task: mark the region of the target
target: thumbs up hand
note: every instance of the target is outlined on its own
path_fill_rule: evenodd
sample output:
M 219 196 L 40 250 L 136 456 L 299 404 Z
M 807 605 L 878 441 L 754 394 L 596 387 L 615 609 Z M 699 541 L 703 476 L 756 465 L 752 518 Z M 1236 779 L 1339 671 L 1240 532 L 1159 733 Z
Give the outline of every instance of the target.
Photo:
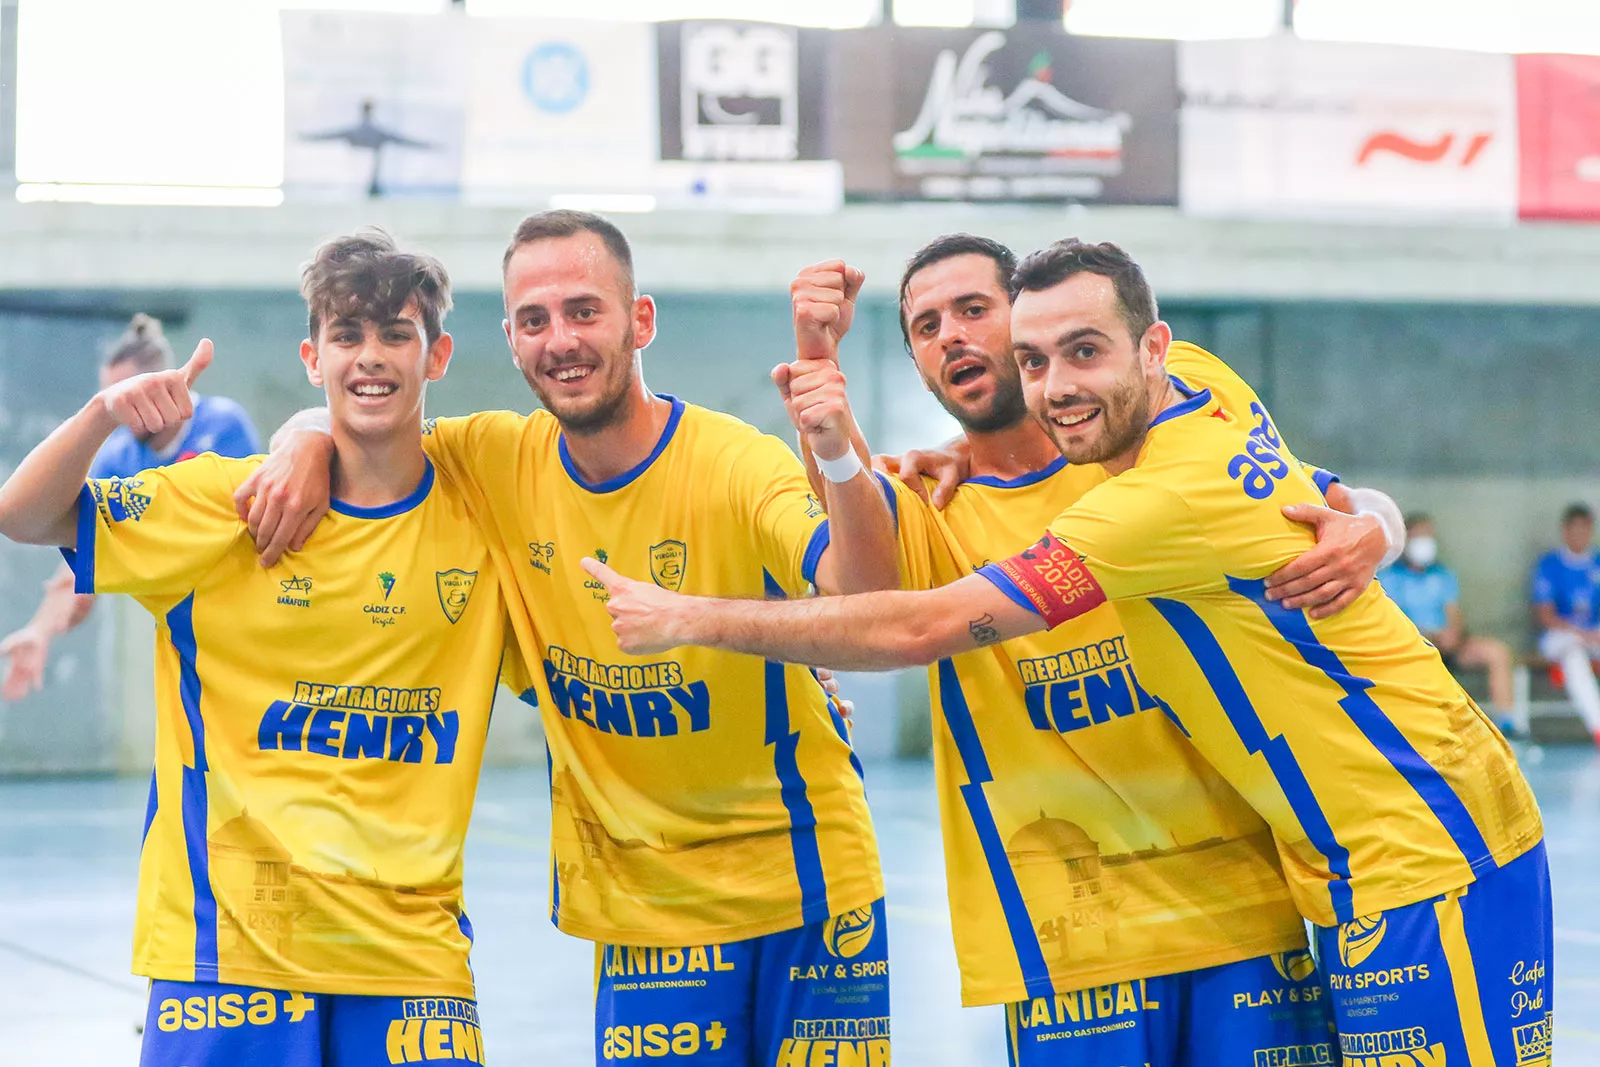
M 189 361 L 179 368 L 136 375 L 102 390 L 99 397 L 109 415 L 118 423 L 126 426 L 141 438 L 151 437 L 192 417 L 193 405 L 190 390 L 195 380 L 212 362 L 214 344 L 207 338 L 199 342 Z

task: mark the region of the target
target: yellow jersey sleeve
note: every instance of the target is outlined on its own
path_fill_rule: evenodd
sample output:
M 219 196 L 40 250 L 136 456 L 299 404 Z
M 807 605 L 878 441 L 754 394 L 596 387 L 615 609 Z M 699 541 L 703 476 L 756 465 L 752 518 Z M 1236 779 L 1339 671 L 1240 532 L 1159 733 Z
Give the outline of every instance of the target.
M 897 477 L 888 477 L 885 483 L 888 487 L 897 522 L 897 546 L 902 588 L 910 590 L 931 589 L 950 580 L 937 575 L 934 559 L 952 556 L 931 507 L 922 500 L 913 489 Z
M 761 565 L 787 595 L 803 595 L 815 578 L 817 566 L 829 543 L 828 526 L 823 505 L 811 491 L 804 468 L 797 456 L 778 438 L 765 434 L 753 435 L 730 468 L 728 483 L 731 515 L 746 516 Z
M 1216 587 L 1220 573 L 1210 547 L 1181 496 L 1138 476 L 1137 469 L 1098 486 L 1058 516 L 1038 543 L 1014 556 L 978 570 L 1017 603 L 1038 613 L 1053 628 L 1107 602 L 1194 593 Z
M 425 420 L 423 442 L 425 451 L 445 476 L 466 489 L 469 501 L 480 499 L 486 491 L 484 482 L 492 480 L 496 472 L 488 466 L 495 458 L 514 454 L 518 437 L 528 418 L 513 411 L 485 411 L 466 416 Z
M 208 453 L 168 467 L 146 470 L 127 478 L 89 479 L 80 494 L 75 551 L 64 552 L 76 576 L 75 588 L 78 593 L 125 593 L 134 595 L 154 611 L 187 596 L 246 530 L 234 511 L 232 495 L 236 487 L 258 464 L 260 459 L 230 460 Z

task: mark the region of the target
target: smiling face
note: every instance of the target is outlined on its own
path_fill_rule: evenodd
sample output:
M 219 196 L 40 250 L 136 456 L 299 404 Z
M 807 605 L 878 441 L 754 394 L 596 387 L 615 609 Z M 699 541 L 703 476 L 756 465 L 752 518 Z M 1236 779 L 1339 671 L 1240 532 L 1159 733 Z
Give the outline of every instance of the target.
M 1014 349 L 1029 412 L 1035 416 L 1070 463 L 1105 463 L 1135 456 L 1155 413 L 1154 404 L 1165 378 L 1165 354 L 1171 338 L 1165 323 L 1157 322 L 1136 339 L 1130 334 L 1111 278 L 1082 271 L 1047 289 L 1020 292 L 1013 303 L 1011 329 Z
M 422 316 L 415 299 L 408 301 L 394 318 L 384 322 L 348 317 L 324 317 L 318 324 L 318 337 L 303 342 L 301 352 L 311 384 L 324 388 L 334 429 L 359 441 L 382 441 L 398 435 L 415 435 L 421 422 L 427 382 L 443 377 L 453 348 L 450 334 L 443 333 L 429 345 Z
M 570 236 L 538 239 L 518 247 L 507 262 L 504 283 L 508 318 L 504 325 L 515 363 L 542 403 L 570 433 L 591 434 L 615 423 L 624 413 L 631 395 L 640 391 L 639 351 L 654 339 L 655 305 L 649 297 L 635 297 L 627 273 L 595 233 L 580 232 Z
M 1027 414 L 1015 361 L 1011 358 L 1010 303 L 995 261 L 982 253 L 954 255 L 923 268 L 909 278 L 902 313 L 906 321 L 912 355 L 925 386 L 967 432 L 993 432 L 1015 426 Z

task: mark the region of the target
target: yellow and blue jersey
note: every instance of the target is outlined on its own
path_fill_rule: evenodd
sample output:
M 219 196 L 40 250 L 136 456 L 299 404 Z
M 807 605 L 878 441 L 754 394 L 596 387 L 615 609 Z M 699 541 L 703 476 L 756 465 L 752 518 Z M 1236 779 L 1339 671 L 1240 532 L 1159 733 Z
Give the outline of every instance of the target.
M 604 483 L 587 483 L 570 460 L 558 422 L 546 413 L 487 412 L 460 419 L 438 419 L 424 439 L 436 463 L 463 484 L 507 576 L 512 625 L 531 676 L 506 680 L 538 699 L 549 745 L 552 798 L 552 918 L 565 933 L 608 944 L 663 947 L 725 943 L 798 927 L 872 904 L 884 891 L 860 772 L 841 722 L 809 670 L 718 650 L 686 648 L 643 658 L 620 652 L 605 605 L 606 589 L 578 566 L 585 555 L 682 593 L 736 597 L 803 596 L 827 543 L 827 523 L 798 459 L 782 442 L 735 419 L 670 398 L 672 413 L 654 450 L 634 468 Z
M 485 541 L 457 491 L 429 465 L 416 492 L 389 507 L 366 509 L 337 502 L 307 547 L 265 570 L 233 508 L 232 494 L 260 460 L 226 460 L 207 454 L 177 465 L 87 484 L 80 499 L 76 550 L 68 553 L 80 592 L 130 593 L 156 617 L 157 759 L 141 857 L 134 958 L 136 974 L 180 982 L 216 982 L 323 993 L 471 997 L 470 930 L 462 900 L 462 856 L 506 631 L 504 603 Z
M 1054 625 L 1108 599 L 1116 604 L 1137 663 L 1162 665 L 1160 676 L 1143 679 L 1152 696 L 1168 704 L 1197 749 L 1273 827 L 1290 887 L 1303 914 L 1323 926 L 1409 904 L 1459 887 L 1533 847 L 1543 835 L 1536 804 L 1503 737 L 1448 673 L 1436 652 L 1376 584 L 1337 616 L 1319 621 L 1266 600 L 1264 578 L 1314 544 L 1310 530 L 1282 516 L 1285 504 L 1322 502 L 1314 477 L 1294 462 L 1261 404 L 1241 409 L 1174 376 L 1182 399 L 1155 419 L 1133 469 L 1103 482 L 1061 513 L 1034 548 L 981 572 Z
M 966 1005 L 998 1003 L 1220 965 L 1305 946 L 1304 927 L 1285 886 L 1269 828 L 1195 751 L 1152 690 L 1163 664 L 1134 659 L 1115 607 L 1106 604 L 1055 629 L 953 657 L 930 668 L 936 763 L 953 925 Z M 1015 553 L 1065 508 L 1106 478 L 1099 466 L 1071 466 L 1062 458 L 1039 471 L 1010 480 L 978 476 L 962 484 L 946 510 L 936 513 L 901 485 L 899 507 L 902 574 L 909 588 L 934 588 Z M 1189 371 L 1246 389 L 1215 357 L 1187 348 L 1173 359 Z

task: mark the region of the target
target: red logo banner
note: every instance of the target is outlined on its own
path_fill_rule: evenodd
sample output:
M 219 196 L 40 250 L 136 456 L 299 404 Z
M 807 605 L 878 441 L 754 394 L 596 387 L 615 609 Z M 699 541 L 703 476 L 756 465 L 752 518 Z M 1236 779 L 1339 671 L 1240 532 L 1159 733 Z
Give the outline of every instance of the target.
M 1600 219 L 1600 56 L 1548 55 L 1518 55 L 1516 61 L 1520 139 L 1520 179 L 1519 216 L 1526 219 Z

